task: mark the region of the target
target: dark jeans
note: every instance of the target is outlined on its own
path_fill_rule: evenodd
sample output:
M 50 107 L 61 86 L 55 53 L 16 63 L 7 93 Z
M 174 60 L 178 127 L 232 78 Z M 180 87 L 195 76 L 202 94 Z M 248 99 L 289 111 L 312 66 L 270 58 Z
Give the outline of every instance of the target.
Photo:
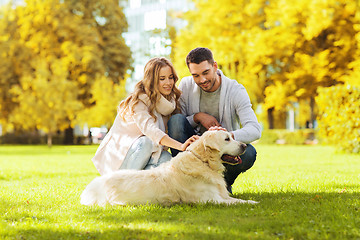
M 256 154 L 257 156 L 256 150 L 251 144 L 247 144 L 246 152 L 240 155 L 242 162 L 241 164 L 235 165 L 224 164 L 226 169 L 224 173 L 224 177 L 227 184 L 227 186 L 231 186 L 234 182 L 239 174 L 246 171 L 252 167 L 256 159 Z M 196 134 L 193 128 L 188 121 L 184 115 L 180 114 L 176 114 L 171 117 L 168 122 L 168 133 L 170 137 L 180 142 L 184 143 L 191 136 Z M 177 155 L 179 151 L 175 149 L 170 149 L 173 157 Z

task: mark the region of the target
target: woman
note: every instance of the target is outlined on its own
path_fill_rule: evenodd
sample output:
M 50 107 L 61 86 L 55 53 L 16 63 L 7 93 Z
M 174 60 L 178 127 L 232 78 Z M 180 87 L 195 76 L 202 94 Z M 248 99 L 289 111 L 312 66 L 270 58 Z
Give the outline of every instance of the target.
M 167 130 L 167 121 L 171 115 L 180 111 L 179 103 L 180 91 L 176 88 L 175 84 L 178 79 L 174 68 L 169 60 L 162 58 L 152 58 L 145 66 L 143 79 L 136 84 L 134 92 L 120 103 L 117 116 L 112 127 L 100 145 L 92 160 L 95 166 L 101 175 L 121 169 L 146 169 L 157 166 L 171 159 L 171 154 L 165 150 L 169 147 L 183 151 L 194 141 L 199 137 L 197 136 L 191 137 L 183 144 L 171 138 L 166 134 Z

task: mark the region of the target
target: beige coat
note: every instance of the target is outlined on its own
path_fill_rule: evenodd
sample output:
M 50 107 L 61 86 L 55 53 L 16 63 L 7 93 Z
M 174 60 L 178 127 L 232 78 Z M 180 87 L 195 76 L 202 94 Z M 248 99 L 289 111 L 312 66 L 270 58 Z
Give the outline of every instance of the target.
M 96 168 L 102 176 L 103 175 L 115 171 L 119 169 L 129 149 L 135 140 L 141 136 L 148 136 L 153 142 L 153 151 L 152 156 L 157 162 L 164 147 L 160 145 L 160 141 L 166 134 L 166 130 L 165 126 L 167 122 L 167 117 L 163 117 L 158 111 L 154 111 L 154 113 L 157 118 L 157 121 L 149 114 L 147 105 L 144 102 L 140 101 L 134 107 L 134 115 L 132 116 L 127 115 L 125 122 L 118 114 L 114 121 L 113 125 L 101 143 L 92 160 Z

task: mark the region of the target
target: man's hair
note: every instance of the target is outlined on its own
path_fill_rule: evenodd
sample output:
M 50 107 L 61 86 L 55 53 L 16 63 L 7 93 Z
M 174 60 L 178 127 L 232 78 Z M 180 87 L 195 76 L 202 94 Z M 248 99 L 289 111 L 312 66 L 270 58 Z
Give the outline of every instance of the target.
M 189 64 L 192 63 L 199 64 L 204 61 L 208 61 L 211 65 L 212 63 L 213 65 L 214 61 L 213 55 L 210 49 L 206 48 L 199 47 L 190 51 L 186 58 L 186 63 L 189 68 Z

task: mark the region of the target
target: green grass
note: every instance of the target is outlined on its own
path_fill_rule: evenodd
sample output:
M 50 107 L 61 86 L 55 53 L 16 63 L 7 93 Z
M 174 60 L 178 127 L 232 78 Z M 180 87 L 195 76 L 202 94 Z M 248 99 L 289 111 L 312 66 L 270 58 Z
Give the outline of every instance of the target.
M 80 205 L 79 198 L 83 188 L 98 174 L 90 160 L 96 150 L 96 146 L 55 146 L 50 149 L 45 146 L 0 146 L 0 239 L 360 239 L 360 155 L 337 154 L 333 148 L 321 146 L 278 146 L 256 145 L 259 157 L 253 168 L 238 177 L 233 189 L 235 197 L 260 201 L 258 205 L 239 205 L 231 206 L 208 204 L 194 204 L 163 207 L 158 205 L 90 207 Z

